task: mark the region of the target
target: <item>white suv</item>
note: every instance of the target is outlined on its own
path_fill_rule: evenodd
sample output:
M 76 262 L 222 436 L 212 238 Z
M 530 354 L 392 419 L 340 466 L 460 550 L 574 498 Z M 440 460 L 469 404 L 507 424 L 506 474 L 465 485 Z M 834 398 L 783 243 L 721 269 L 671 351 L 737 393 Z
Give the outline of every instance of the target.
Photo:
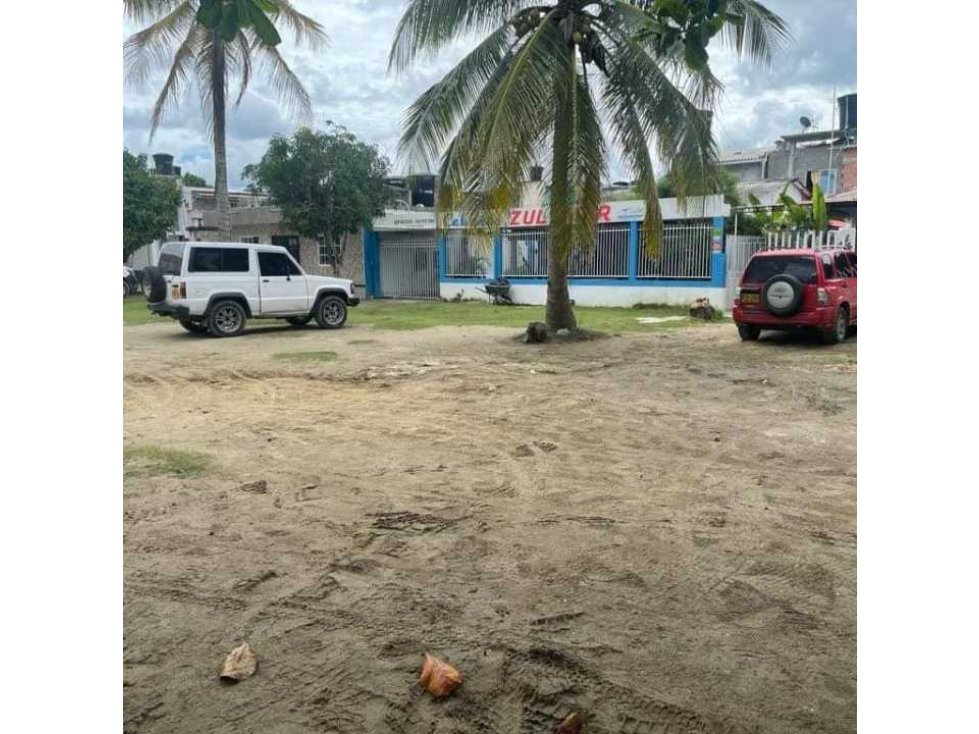
M 334 329 L 343 326 L 347 317 L 347 306 L 357 306 L 359 300 L 354 294 L 352 281 L 333 277 L 307 275 L 284 247 L 270 245 L 218 242 L 170 242 L 162 246 L 157 267 L 146 268 L 147 295 L 150 311 L 171 316 L 191 333 L 208 333 L 220 337 L 235 336 L 243 332 L 247 318 L 270 318 L 285 319 L 295 326 L 302 326 L 315 318 L 321 328 Z

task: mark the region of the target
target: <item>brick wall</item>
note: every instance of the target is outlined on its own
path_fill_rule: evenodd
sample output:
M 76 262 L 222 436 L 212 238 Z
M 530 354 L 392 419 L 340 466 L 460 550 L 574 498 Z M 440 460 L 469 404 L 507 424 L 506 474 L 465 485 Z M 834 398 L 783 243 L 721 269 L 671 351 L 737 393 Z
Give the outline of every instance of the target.
M 840 177 L 840 191 L 851 191 L 857 188 L 857 147 L 843 149 Z

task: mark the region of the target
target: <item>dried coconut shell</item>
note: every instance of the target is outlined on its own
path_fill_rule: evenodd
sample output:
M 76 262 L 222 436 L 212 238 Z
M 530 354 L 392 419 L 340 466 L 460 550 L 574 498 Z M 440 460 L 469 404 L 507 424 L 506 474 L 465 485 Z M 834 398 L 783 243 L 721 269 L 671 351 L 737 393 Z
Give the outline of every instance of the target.
M 462 683 L 462 675 L 457 669 L 426 652 L 423 656 L 423 663 L 420 675 L 420 682 L 424 689 L 437 699 L 448 695 Z
M 560 723 L 554 731 L 554 734 L 580 734 L 582 727 L 582 720 L 578 713 L 571 713 Z
M 222 666 L 219 676 L 222 680 L 236 682 L 249 677 L 257 671 L 257 657 L 246 641 L 229 653 Z

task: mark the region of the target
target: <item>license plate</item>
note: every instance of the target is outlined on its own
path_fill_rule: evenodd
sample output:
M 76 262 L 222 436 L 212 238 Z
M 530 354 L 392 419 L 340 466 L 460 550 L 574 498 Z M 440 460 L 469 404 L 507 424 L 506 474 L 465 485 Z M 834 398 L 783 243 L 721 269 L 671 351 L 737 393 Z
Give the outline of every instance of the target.
M 756 304 L 760 302 L 760 294 L 753 292 L 741 292 L 741 302 L 745 304 Z

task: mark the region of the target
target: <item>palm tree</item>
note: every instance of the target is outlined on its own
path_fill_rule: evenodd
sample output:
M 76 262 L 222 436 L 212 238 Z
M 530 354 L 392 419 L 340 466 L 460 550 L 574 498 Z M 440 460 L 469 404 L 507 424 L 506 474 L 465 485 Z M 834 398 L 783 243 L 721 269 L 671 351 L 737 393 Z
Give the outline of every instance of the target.
M 123 48 L 127 80 L 136 87 L 144 85 L 153 69 L 160 65 L 169 65 L 169 72 L 154 105 L 151 123 L 151 139 L 167 111 L 177 104 L 191 83 L 195 82 L 214 147 L 215 177 L 215 195 L 221 232 L 230 232 L 230 207 L 227 182 L 226 113 L 229 82 L 236 80 L 238 87 L 234 107 L 239 104 L 255 71 L 262 73 L 290 114 L 301 118 L 309 115 L 312 106 L 308 93 L 276 48 L 281 39 L 275 25 L 280 24 L 293 32 L 297 42 L 316 47 L 328 40 L 319 23 L 296 10 L 288 0 L 123 0 L 127 15 L 136 23 L 151 21 L 150 25 L 128 38 Z
M 550 158 L 550 209 L 546 321 L 549 329 L 577 328 L 568 293 L 568 254 L 572 248 L 593 245 L 601 188 L 609 153 L 603 128 L 636 179 L 638 192 L 646 204 L 644 231 L 650 254 L 657 254 L 663 229 L 649 142 L 668 169 L 670 181 L 681 198 L 714 185 L 716 150 L 710 131 L 710 114 L 722 85 L 708 68 L 707 42 L 720 31 L 741 57 L 767 63 L 789 35 L 783 20 L 754 0 L 411 0 L 398 26 L 388 62 L 392 70 L 406 71 L 421 54 L 434 55 L 453 40 L 476 33 L 488 35 L 452 70 L 409 107 L 400 148 L 403 156 L 430 166 L 440 158 L 439 213 L 464 212 L 474 232 L 485 234 L 495 228 L 520 194 L 528 165 Z

